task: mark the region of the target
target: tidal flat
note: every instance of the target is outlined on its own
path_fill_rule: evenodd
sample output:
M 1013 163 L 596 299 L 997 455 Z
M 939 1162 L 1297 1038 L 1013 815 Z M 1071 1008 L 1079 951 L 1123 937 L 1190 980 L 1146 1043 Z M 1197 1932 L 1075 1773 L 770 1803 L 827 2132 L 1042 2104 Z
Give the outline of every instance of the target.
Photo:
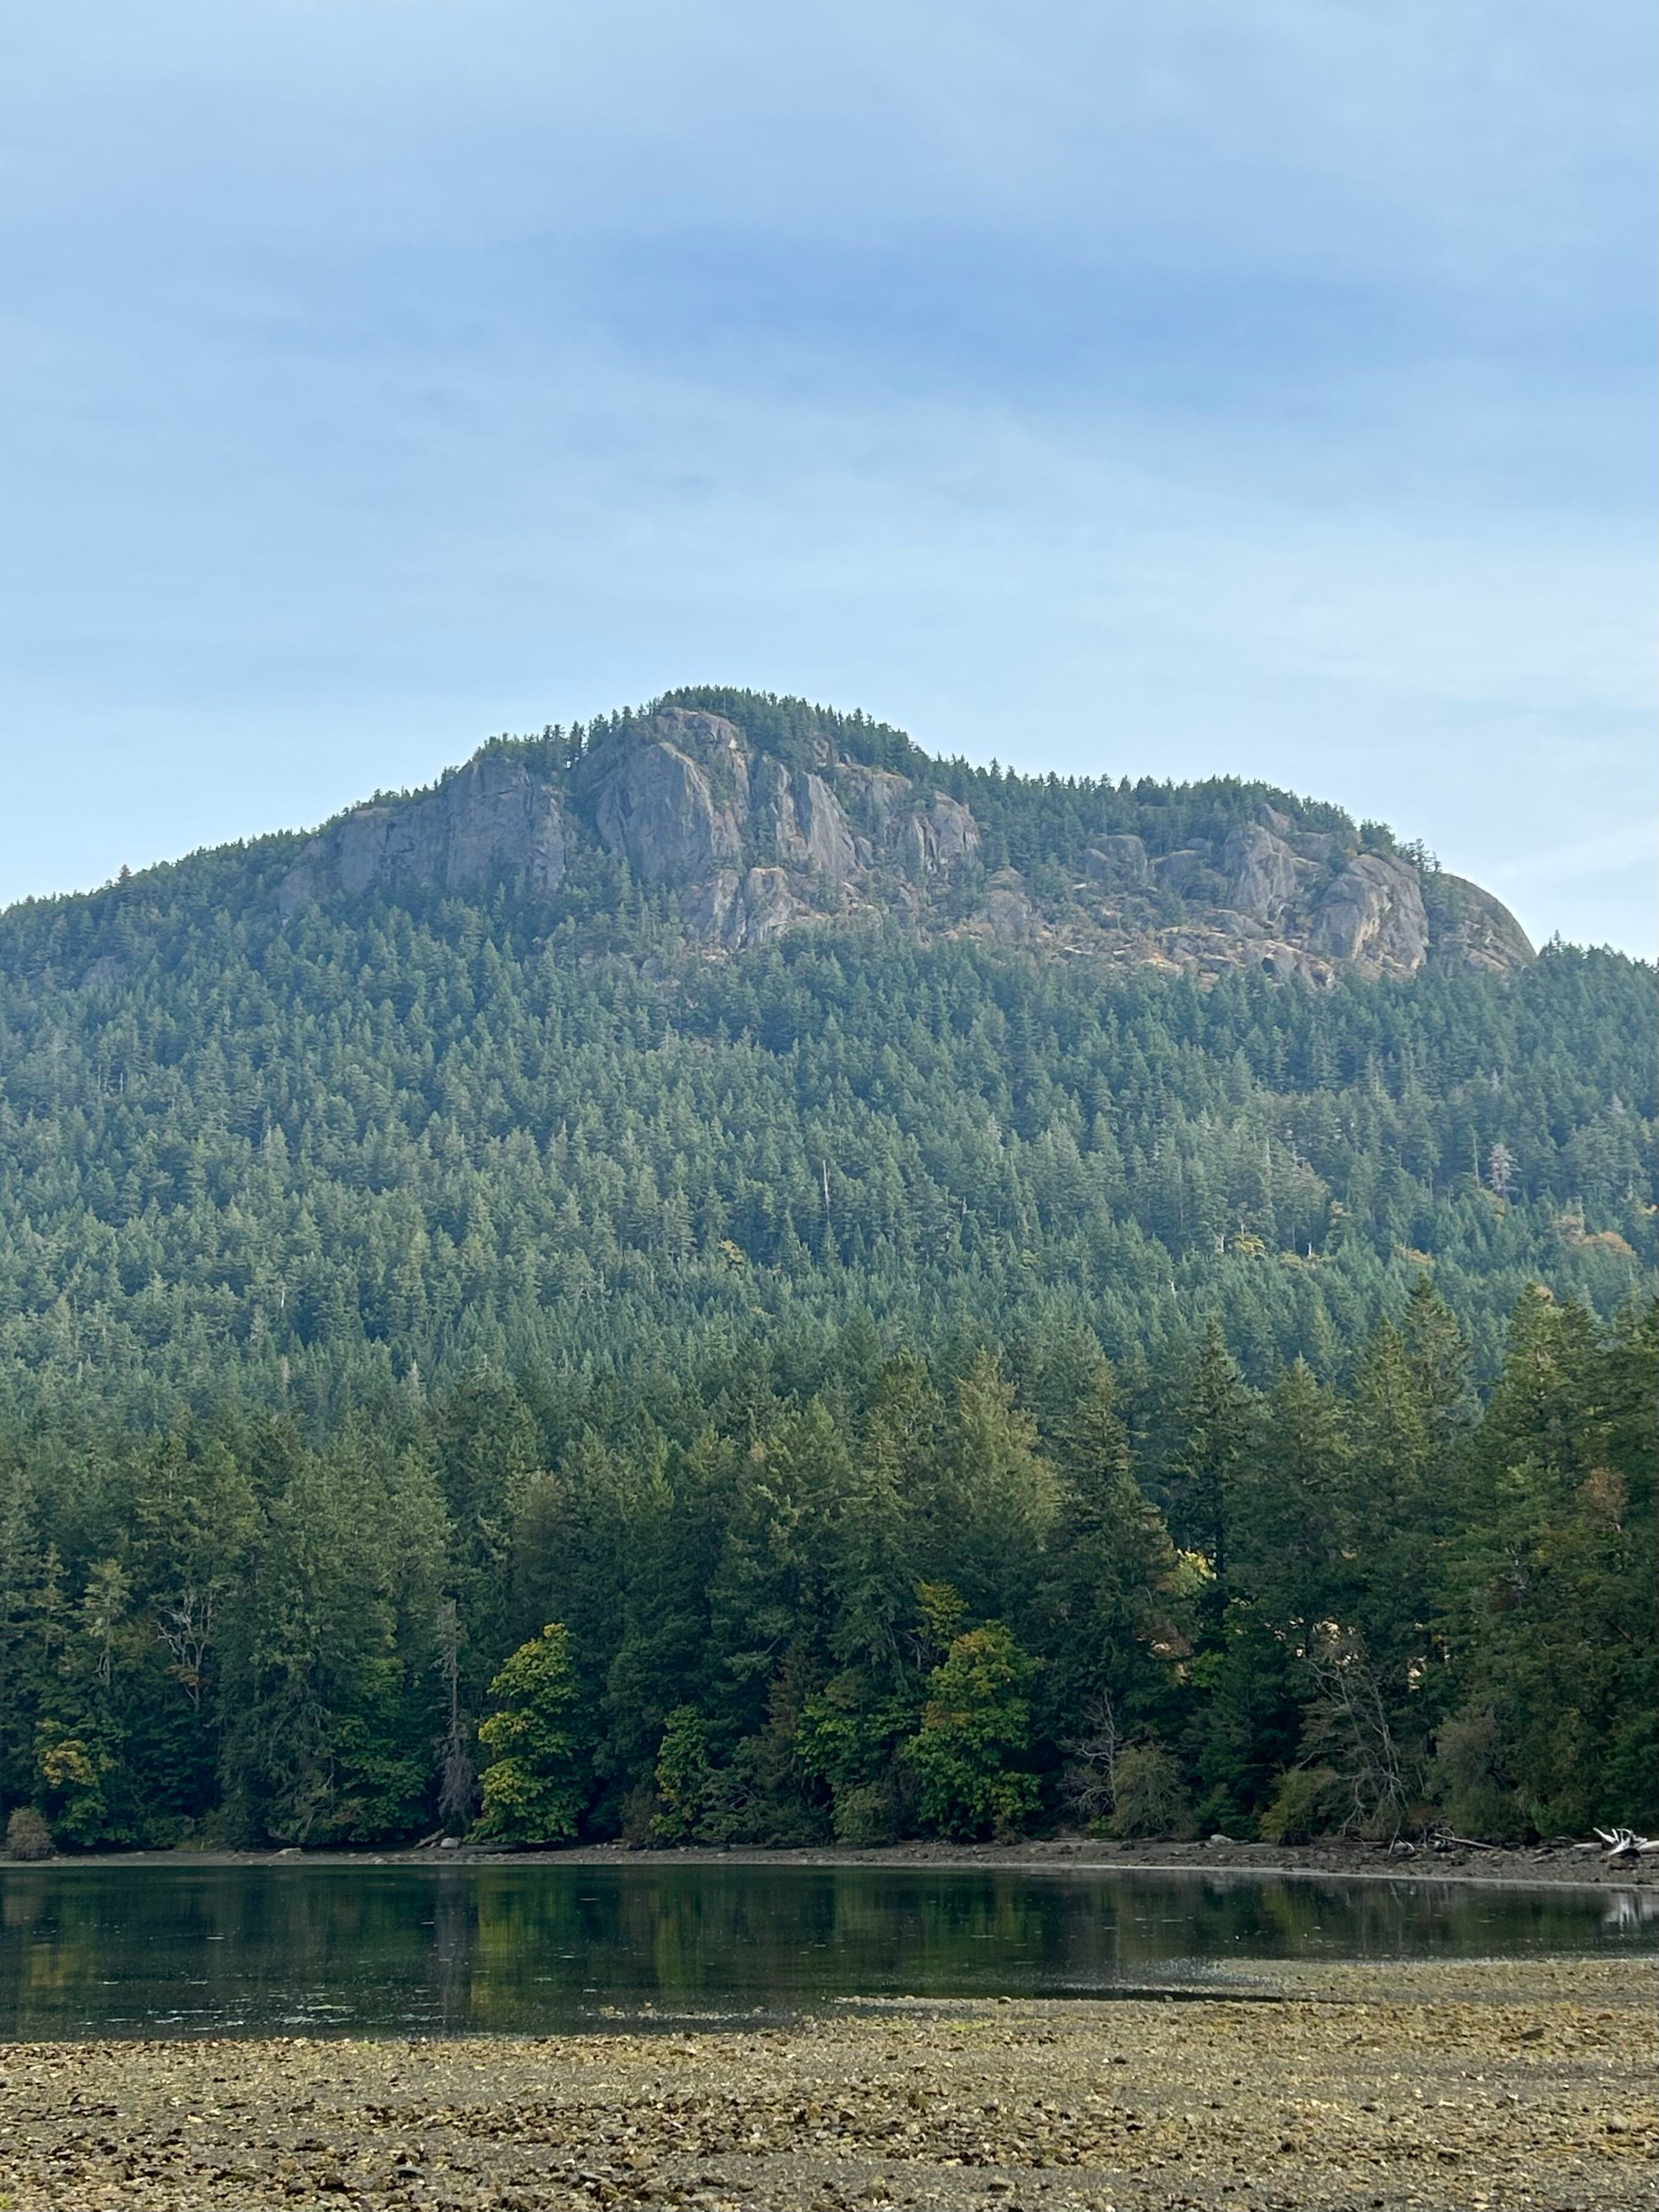
M 8 2212 L 232 2212 L 272 2206 L 445 2208 L 450 2212 L 564 2212 L 564 2207 L 691 2207 L 701 2212 L 826 2212 L 836 2206 L 1018 2207 L 1032 2212 L 1193 2212 L 1196 2207 L 1328 2212 L 1424 2208 L 1595 2212 L 1650 2203 L 1656 2141 L 1652 1959 L 1562 1957 L 1332 1966 L 1231 1962 L 1223 1982 L 1176 1997 L 838 2003 L 782 2027 L 720 2027 L 434 2039 L 223 2039 L 17 2043 L 0 2046 L 0 2205 Z

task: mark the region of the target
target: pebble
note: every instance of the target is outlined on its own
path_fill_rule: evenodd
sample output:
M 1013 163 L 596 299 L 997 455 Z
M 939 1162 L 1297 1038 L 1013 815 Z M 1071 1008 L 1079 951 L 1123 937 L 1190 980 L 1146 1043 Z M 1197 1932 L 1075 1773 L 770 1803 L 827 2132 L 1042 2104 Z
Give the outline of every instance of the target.
M 254 2208 L 427 2206 L 445 2212 L 828 2212 L 828 2207 L 1023 2212 L 1488 2212 L 1528 2204 L 1581 2212 L 1644 2203 L 1659 2135 L 1650 2098 L 1650 1961 L 1632 1957 L 1313 1967 L 1230 1964 L 1226 1983 L 1189 2001 L 885 2001 L 760 2031 L 357 2041 L 323 2038 L 0 2045 L 0 2203 L 20 2212 L 254 2212 Z

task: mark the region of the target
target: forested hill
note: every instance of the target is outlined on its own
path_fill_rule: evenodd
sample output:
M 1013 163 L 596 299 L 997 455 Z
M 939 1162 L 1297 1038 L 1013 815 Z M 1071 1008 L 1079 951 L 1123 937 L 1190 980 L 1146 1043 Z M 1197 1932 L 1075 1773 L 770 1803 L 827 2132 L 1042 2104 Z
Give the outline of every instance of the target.
M 1259 1382 L 1297 1352 L 1333 1377 L 1425 1269 L 1473 1336 L 1477 1372 L 1496 1370 L 1505 1317 L 1529 1279 L 1610 1313 L 1653 1276 L 1656 1069 L 1653 973 L 1613 953 L 1531 948 L 1495 902 L 1337 810 L 1255 786 L 1059 782 L 927 760 L 896 731 L 787 702 L 704 692 L 592 727 L 495 743 L 431 793 L 370 804 L 319 833 L 224 848 L 0 917 L 0 1364 L 20 1411 L 61 1391 L 162 1418 L 180 1400 L 331 1408 L 475 1370 L 669 1370 L 756 1334 L 805 1343 L 858 1317 L 889 1343 L 1046 1338 L 1082 1326 L 1127 1370 L 1188 1356 L 1212 1316 Z
M 1659 1816 L 1655 1648 L 1655 976 L 1613 952 L 1531 947 L 1495 900 L 1336 810 L 1255 787 L 1041 782 L 923 758 L 899 733 L 787 702 L 696 693 L 594 728 L 497 743 L 433 790 L 0 916 L 0 1812 L 15 1851 L 220 1840 L 380 1844 L 470 1826 L 502 1840 L 865 1842 L 1083 1820 L 1121 1834 L 1537 1833 Z

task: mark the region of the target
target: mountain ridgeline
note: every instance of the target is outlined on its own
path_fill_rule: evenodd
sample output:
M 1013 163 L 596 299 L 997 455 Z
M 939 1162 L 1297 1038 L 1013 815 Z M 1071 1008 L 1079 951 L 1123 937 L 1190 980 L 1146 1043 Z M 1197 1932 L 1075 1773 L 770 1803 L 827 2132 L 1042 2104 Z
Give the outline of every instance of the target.
M 893 729 L 771 700 L 717 694 L 672 699 L 587 731 L 549 730 L 539 741 L 499 740 L 427 793 L 355 808 L 312 841 L 276 889 L 282 912 L 378 887 L 395 896 L 429 885 L 473 896 L 503 881 L 542 901 L 556 896 L 589 846 L 623 861 L 640 886 L 667 890 L 687 939 L 709 950 L 736 950 L 834 919 L 897 917 L 917 930 L 1097 956 L 1118 963 L 1206 975 L 1249 968 L 1328 983 L 1339 970 L 1407 978 L 1425 965 L 1509 974 L 1534 957 L 1515 919 L 1489 894 L 1398 850 L 1386 830 L 1257 787 L 1034 783 L 928 760 Z
M 1652 969 L 1609 951 L 1532 946 L 1499 902 L 1376 824 L 1257 784 L 1039 780 L 926 757 L 896 730 L 791 700 L 694 690 L 589 726 L 495 741 L 432 789 L 0 915 L 0 1809 L 42 1848 L 214 1840 L 377 1844 L 473 1824 L 501 1840 L 867 1842 L 1080 1820 L 1119 1834 L 1395 1835 L 1436 1820 L 1499 1838 L 1659 1815 L 1655 1676 L 1656 1013 Z
M 1533 1279 L 1608 1315 L 1654 1273 L 1652 975 L 1614 954 L 1532 949 L 1498 902 L 1340 812 L 1257 786 L 1046 781 L 927 759 L 896 730 L 783 700 L 702 691 L 592 726 L 494 744 L 428 793 L 372 801 L 321 830 L 219 850 L 0 917 L 0 1391 L 26 1407 L 64 1388 L 151 1416 L 224 1395 L 326 1415 L 416 1375 L 433 1382 L 489 1362 L 623 1372 L 763 1330 L 807 1337 L 864 1316 L 895 1343 L 1087 1327 L 1120 1364 L 1179 1355 L 1214 1317 L 1259 1382 L 1298 1352 L 1333 1376 L 1425 1267 L 1473 1338 L 1479 1372 L 1495 1371 L 1509 1310 Z

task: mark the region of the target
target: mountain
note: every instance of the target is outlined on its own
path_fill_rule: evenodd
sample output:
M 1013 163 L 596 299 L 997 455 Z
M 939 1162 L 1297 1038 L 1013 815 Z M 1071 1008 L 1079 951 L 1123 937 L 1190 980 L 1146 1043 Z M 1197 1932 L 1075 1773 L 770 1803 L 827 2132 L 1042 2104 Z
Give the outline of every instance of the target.
M 209 1841 L 384 1844 L 482 1820 L 501 1839 L 808 1843 L 1006 1833 L 1066 1818 L 1131 1835 L 1472 1832 L 1510 1838 L 1659 1817 L 1656 1669 L 1656 1029 L 1653 970 L 1607 951 L 1531 947 L 1498 902 L 1375 824 L 1256 784 L 1061 781 L 927 757 L 895 729 L 784 699 L 699 690 L 585 728 L 496 741 L 432 789 L 0 915 L 0 1814 L 68 1848 Z
M 1494 1370 L 1509 1309 L 1531 1279 L 1611 1312 L 1655 1267 L 1653 988 L 1638 963 L 1555 946 L 1538 958 L 1498 902 L 1337 809 L 1253 785 L 1063 782 L 929 759 L 884 725 L 759 696 L 692 692 L 591 727 L 494 743 L 428 792 L 373 800 L 310 836 L 276 835 L 0 916 L 0 1384 L 20 1406 L 62 1387 L 152 1407 L 231 1392 L 320 1407 L 415 1372 L 434 1381 L 486 1358 L 516 1367 L 679 1363 L 709 1336 L 840 1327 L 856 1315 L 912 1340 L 1086 1325 L 1117 1359 L 1158 1358 L 1218 1317 L 1256 1376 L 1299 1352 L 1333 1372 L 1427 1267 Z
M 928 938 L 951 934 L 1203 975 L 1249 968 L 1328 984 L 1340 971 L 1407 978 L 1425 965 L 1512 974 L 1534 957 L 1520 926 L 1491 894 L 1397 850 L 1387 832 L 1256 786 L 1041 786 L 930 761 L 895 731 L 786 702 L 715 693 L 675 698 L 586 732 L 493 744 L 429 791 L 354 808 L 311 840 L 275 890 L 282 914 L 377 888 L 393 896 L 421 887 L 475 895 L 501 881 L 537 899 L 555 898 L 587 848 L 624 860 L 638 884 L 669 892 L 687 939 L 716 952 L 762 944 L 791 929 L 889 916 Z

